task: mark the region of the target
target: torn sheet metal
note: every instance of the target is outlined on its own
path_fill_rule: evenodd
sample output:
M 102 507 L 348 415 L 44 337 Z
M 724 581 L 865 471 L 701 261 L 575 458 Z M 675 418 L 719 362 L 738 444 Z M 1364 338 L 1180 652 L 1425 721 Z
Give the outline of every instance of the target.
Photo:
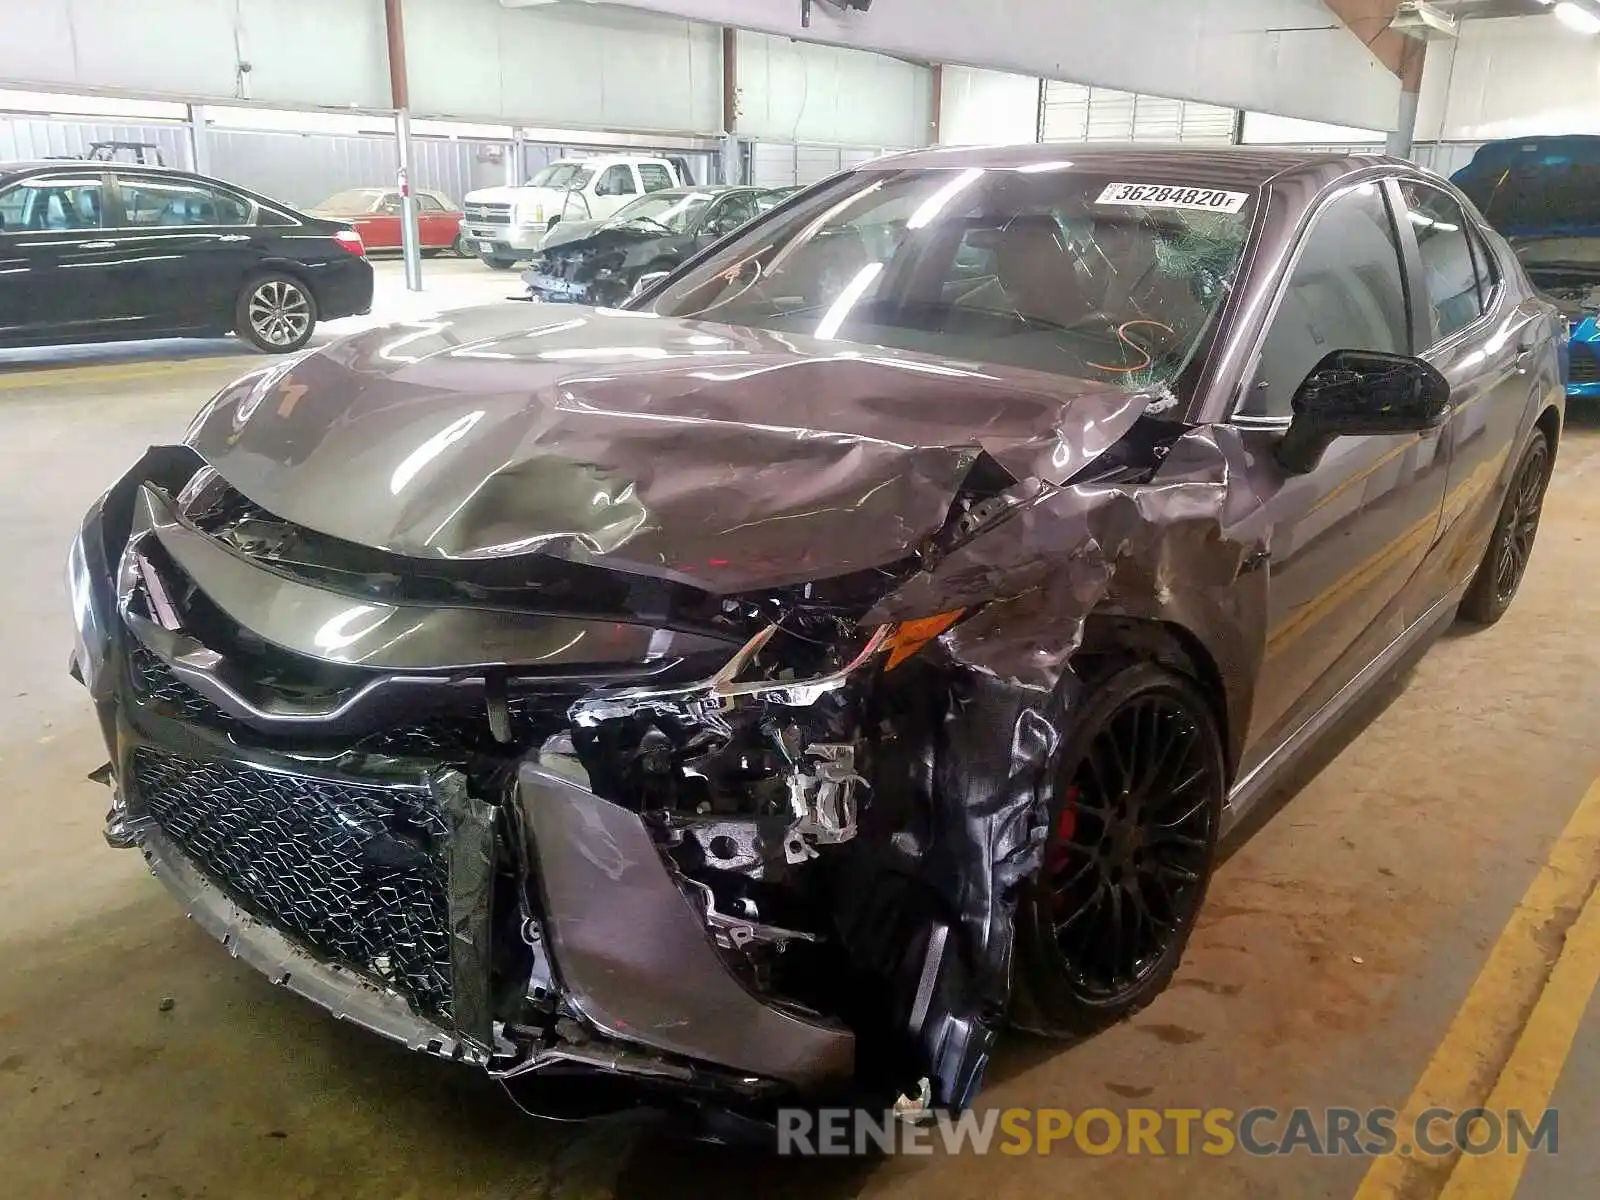
M 357 544 L 425 558 L 491 558 L 543 553 L 687 581 L 719 594 L 799 583 L 894 562 L 941 528 L 980 451 L 1017 479 L 1067 480 L 1118 441 L 1148 402 L 1123 390 L 1023 369 L 975 364 L 880 348 L 852 349 L 802 336 L 579 308 L 531 325 L 524 305 L 458 311 L 433 322 L 370 331 L 224 391 L 191 430 L 189 444 L 237 490 L 278 518 Z
M 452 1018 L 460 1037 L 487 1054 L 494 1045 L 492 1007 L 489 984 L 492 966 L 491 944 L 496 854 L 495 816 L 493 807 L 469 795 L 467 779 L 458 772 L 447 773 L 433 784 L 450 831 L 445 849 L 448 885 L 448 909 L 452 979 Z

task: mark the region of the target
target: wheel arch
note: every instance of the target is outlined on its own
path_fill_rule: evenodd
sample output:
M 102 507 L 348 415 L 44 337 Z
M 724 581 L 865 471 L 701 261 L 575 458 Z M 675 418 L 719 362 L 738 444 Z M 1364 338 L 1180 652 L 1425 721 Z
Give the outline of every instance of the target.
M 1090 615 L 1085 625 L 1083 642 L 1073 662 L 1133 659 L 1149 661 L 1186 675 L 1195 682 L 1210 707 L 1223 746 L 1230 785 L 1235 776 L 1242 751 L 1242 738 L 1247 719 L 1249 698 L 1243 681 L 1230 681 L 1221 668 L 1219 657 L 1200 634 L 1183 624 L 1166 618 L 1101 610 Z
M 1534 422 L 1534 427 L 1541 430 L 1545 434 L 1550 446 L 1552 457 L 1555 453 L 1559 442 L 1562 424 L 1561 415 L 1554 404 L 1546 406 Z

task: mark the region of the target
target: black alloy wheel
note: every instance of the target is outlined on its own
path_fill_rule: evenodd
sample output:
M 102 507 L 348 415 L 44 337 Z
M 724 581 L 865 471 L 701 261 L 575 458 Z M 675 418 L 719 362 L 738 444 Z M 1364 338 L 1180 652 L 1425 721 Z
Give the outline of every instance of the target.
M 1459 609 L 1461 617 L 1484 626 L 1497 621 L 1508 609 L 1527 571 L 1542 512 L 1542 507 L 1552 467 L 1552 457 L 1548 439 L 1542 430 L 1535 429 L 1513 476 L 1484 557 Z
M 1140 1009 L 1163 990 L 1175 970 L 1192 931 L 1209 881 L 1226 793 L 1226 769 L 1210 706 L 1187 678 L 1149 663 L 1121 670 L 1099 688 L 1078 716 L 1058 764 L 1051 830 L 1040 872 L 1019 905 L 1019 963 L 1013 1019 L 1021 1027 L 1056 1036 L 1084 1037 Z

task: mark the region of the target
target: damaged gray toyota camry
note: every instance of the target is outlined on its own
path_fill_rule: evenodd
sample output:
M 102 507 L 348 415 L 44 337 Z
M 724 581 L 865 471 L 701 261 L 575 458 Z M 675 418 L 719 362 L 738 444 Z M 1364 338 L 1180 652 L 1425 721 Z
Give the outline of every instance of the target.
M 1523 578 L 1561 430 L 1563 328 L 1500 239 L 1452 186 L 1401 161 L 1256 152 L 1028 147 L 915 152 L 871 162 L 798 193 L 616 310 L 505 304 L 370 330 L 247 375 L 212 398 L 179 444 L 153 448 L 93 506 L 69 556 L 78 675 L 93 697 L 110 751 L 108 840 L 138 849 L 196 922 L 274 980 L 339 1016 L 420 1050 L 485 1067 L 542 1111 L 572 1115 L 644 1102 L 761 1126 L 782 1104 L 836 1101 L 954 1110 L 971 1103 L 1005 1027 L 1081 1038 L 1141 1008 L 1171 979 L 1196 921 L 1220 843 L 1308 744 L 1409 649 L 1455 618 L 1495 621 Z

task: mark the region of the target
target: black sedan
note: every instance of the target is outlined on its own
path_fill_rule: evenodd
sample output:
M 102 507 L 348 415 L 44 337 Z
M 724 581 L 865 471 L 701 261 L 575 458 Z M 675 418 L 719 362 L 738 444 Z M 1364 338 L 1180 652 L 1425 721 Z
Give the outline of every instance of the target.
M 308 341 L 318 321 L 370 312 L 374 278 L 361 238 L 346 222 L 315 218 L 233 185 L 190 173 L 143 165 L 46 161 L 0 164 L 0 347 L 188 336 L 211 337 L 233 332 L 258 349 L 271 352 L 295 351 Z
M 765 189 L 749 187 L 710 187 L 660 191 L 636 200 L 605 221 L 563 222 L 553 230 L 524 276 L 532 298 L 547 301 L 616 305 L 627 299 L 645 276 L 670 271 L 721 236 L 736 229 L 764 210 Z

